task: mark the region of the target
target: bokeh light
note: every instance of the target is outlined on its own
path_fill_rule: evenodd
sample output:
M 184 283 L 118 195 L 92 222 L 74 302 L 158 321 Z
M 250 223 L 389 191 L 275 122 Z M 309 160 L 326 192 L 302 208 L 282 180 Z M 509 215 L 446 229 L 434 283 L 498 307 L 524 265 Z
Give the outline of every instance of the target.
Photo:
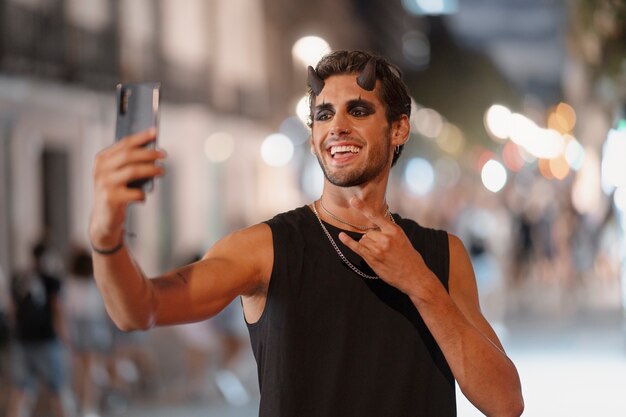
M 406 167 L 404 175 L 405 184 L 408 190 L 413 194 L 417 196 L 424 196 L 430 192 L 433 187 L 435 178 L 433 168 L 429 161 L 422 158 L 416 157 L 409 160 Z
M 565 158 L 572 170 L 577 171 L 581 168 L 584 160 L 585 154 L 584 149 L 580 143 L 572 136 L 566 138 L 568 139 L 565 149 Z
M 602 177 L 602 189 L 608 194 L 612 192 L 614 188 L 626 185 L 626 131 L 611 129 L 608 134 L 606 141 L 603 146 L 601 167 Z
M 549 167 L 552 174 L 555 179 L 560 180 L 565 179 L 570 172 L 570 167 L 567 161 L 564 156 L 560 156 L 549 160 Z
M 305 95 L 301 98 L 300 98 L 296 105 L 295 112 L 297 116 L 301 121 L 304 125 L 308 127 L 308 124 L 310 116 L 310 109 L 309 104 L 308 97 L 309 96 Z
M 292 54 L 295 59 L 306 66 L 310 65 L 315 66 L 322 56 L 332 51 L 327 41 L 320 37 L 316 36 L 305 36 L 295 42 L 292 48 Z
M 481 174 L 481 178 L 482 182 L 486 189 L 490 191 L 495 193 L 501 190 L 505 185 L 507 181 L 507 175 L 506 170 L 503 165 L 499 162 L 495 160 L 491 159 L 485 163 L 482 169 Z
M 234 152 L 234 138 L 229 133 L 223 132 L 216 132 L 209 136 L 204 143 L 204 151 L 207 158 L 210 162 L 218 163 L 228 160 Z
M 261 156 L 265 163 L 271 166 L 276 167 L 284 166 L 290 162 L 293 156 L 294 148 L 292 141 L 286 136 L 280 133 L 276 133 L 268 136 L 263 142 L 261 148 Z
M 548 117 L 548 128 L 553 129 L 563 134 L 571 132 L 574 128 L 576 121 L 576 114 L 574 109 L 569 104 L 565 103 L 560 103 L 553 108 Z
M 613 198 L 615 206 L 622 212 L 626 212 L 626 186 L 621 186 L 623 187 L 619 187 L 615 190 Z
M 423 107 L 418 109 L 414 116 L 414 124 L 418 132 L 425 137 L 433 139 L 440 135 L 443 127 L 443 119 L 439 113 L 432 109 Z
M 462 151 L 465 145 L 465 138 L 463 133 L 461 129 L 455 125 L 448 123 L 444 123 L 440 133 L 437 137 L 436 141 L 438 145 L 443 151 L 453 155 L 459 155 Z
M 487 131 L 494 137 L 498 139 L 507 139 L 510 133 L 511 122 L 510 120 L 512 112 L 505 106 L 496 104 L 491 106 L 486 112 L 484 118 L 484 123 Z

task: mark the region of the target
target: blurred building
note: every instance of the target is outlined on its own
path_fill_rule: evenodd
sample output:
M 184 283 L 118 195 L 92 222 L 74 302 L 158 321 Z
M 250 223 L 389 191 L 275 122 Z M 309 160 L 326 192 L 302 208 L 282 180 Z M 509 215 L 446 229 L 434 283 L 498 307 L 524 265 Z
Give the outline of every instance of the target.
M 316 43 L 316 51 L 356 47 L 382 53 L 400 66 L 415 101 L 412 117 L 412 138 L 392 176 L 389 201 L 399 211 L 432 226 L 449 227 L 474 197 L 486 195 L 480 203 L 509 210 L 525 207 L 529 195 L 562 196 L 581 215 L 591 216 L 597 224 L 613 203 L 611 190 L 601 190 L 602 148 L 625 100 L 623 5 L 608 1 L 549 2 L 505 0 L 496 5 L 486 0 L 367 0 L 300 2 L 285 0 L 0 0 L 0 266 L 7 272 L 26 266 L 29 245 L 44 235 L 61 255 L 74 243 L 86 244 L 91 196 L 91 171 L 95 153 L 112 143 L 115 121 L 114 88 L 118 82 L 157 80 L 162 83 L 162 108 L 159 144 L 168 152 L 167 171 L 146 203 L 132 207 L 128 226 L 130 245 L 149 275 L 207 248 L 226 232 L 267 218 L 277 212 L 309 201 L 319 195 L 321 175 L 307 146 L 308 132 L 296 115 L 298 103 L 305 92 L 306 62 L 315 63 L 316 55 L 303 56 L 298 49 L 299 40 Z M 495 104 L 508 106 L 506 127 L 531 126 L 531 136 L 549 139 L 529 142 L 519 131 L 494 134 L 487 125 L 487 110 Z M 549 155 L 542 146 L 553 139 L 560 146 L 557 153 Z M 499 242 L 512 240 L 513 227 L 508 225 Z M 573 157 L 566 161 L 565 143 L 573 143 Z M 511 254 L 507 245 L 499 245 L 501 259 Z

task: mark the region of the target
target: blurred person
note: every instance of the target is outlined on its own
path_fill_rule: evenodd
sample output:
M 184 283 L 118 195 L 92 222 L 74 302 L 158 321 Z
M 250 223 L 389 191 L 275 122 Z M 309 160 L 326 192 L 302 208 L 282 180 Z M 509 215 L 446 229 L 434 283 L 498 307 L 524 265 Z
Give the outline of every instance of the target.
M 94 282 L 91 254 L 82 248 L 77 248 L 72 255 L 69 278 L 65 286 L 65 293 L 64 297 L 69 339 L 73 358 L 73 384 L 80 416 L 86 416 L 94 417 L 98 415 L 101 386 L 104 382 L 102 377 L 105 367 L 105 360 L 112 347 L 112 335 L 108 317 L 107 318 L 103 300 Z
M 11 366 L 12 386 L 7 413 L 8 417 L 20 417 L 30 414 L 31 403 L 40 385 L 47 389 L 50 395 L 51 407 L 55 416 L 71 416 L 71 405 L 65 400 L 68 392 L 65 355 L 66 348 L 61 342 L 66 339 L 66 330 L 64 323 L 60 298 L 61 284 L 60 278 L 49 273 L 44 266 L 47 249 L 44 243 L 38 243 L 33 247 L 32 256 L 33 265 L 31 270 L 17 275 L 12 279 L 11 288 L 15 334 L 11 347 Z
M 107 364 L 110 391 L 107 400 L 107 407 L 120 411 L 128 407 L 131 402 L 150 398 L 157 394 L 157 372 L 156 361 L 153 351 L 149 345 L 149 335 L 145 332 L 123 332 L 110 321 L 110 326 L 113 336 L 113 348 Z
M 148 280 L 124 243 L 124 224 L 128 203 L 146 199 L 144 191 L 127 187 L 131 180 L 162 175 L 164 171 L 157 162 L 166 157 L 163 151 L 142 147 L 156 138 L 153 130 L 128 137 L 97 154 L 94 170 L 94 200 L 90 229 L 96 279 L 112 318 L 121 329 L 130 330 L 203 320 L 216 314 L 240 295 L 257 364 L 261 395 L 259 416 L 305 416 L 456 415 L 455 380 L 466 397 L 485 414 L 492 416 L 518 416 L 524 410 L 519 376 L 492 328 L 481 314 L 473 269 L 467 252 L 456 235 L 426 228 L 389 210 L 386 201 L 386 188 L 391 168 L 409 137 L 411 100 L 397 68 L 382 58 L 360 51 L 338 51 L 325 56 L 315 68 L 309 67 L 311 147 L 325 174 L 321 199 L 225 237 L 208 250 L 202 260 Z
M 208 392 L 205 382 L 209 381 L 214 382 L 222 397 L 231 405 L 246 405 L 251 399 L 238 373 L 240 354 L 245 346 L 246 340 L 239 330 L 242 326 L 234 320 L 239 318 L 240 308 L 237 301 L 233 301 L 217 315 L 207 321 L 189 323 L 176 326 L 176 330 L 184 346 L 185 371 L 183 376 L 182 395 L 183 399 L 196 401 L 206 399 Z

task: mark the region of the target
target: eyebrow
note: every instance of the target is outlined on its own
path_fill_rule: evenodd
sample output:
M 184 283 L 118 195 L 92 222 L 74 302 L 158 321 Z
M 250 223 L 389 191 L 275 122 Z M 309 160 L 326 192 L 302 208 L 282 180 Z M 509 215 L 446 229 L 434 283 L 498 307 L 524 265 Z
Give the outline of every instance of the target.
M 371 110 L 374 110 L 375 106 L 373 102 L 368 100 L 362 99 L 359 95 L 359 98 L 348 101 L 347 106 L 350 108 L 357 106 L 361 106 L 366 107 Z
M 317 112 L 323 110 L 334 110 L 334 106 L 332 104 L 323 102 L 322 104 L 315 106 L 314 110 Z
M 351 108 L 357 106 L 362 106 L 372 110 L 376 107 L 373 102 L 362 98 L 359 96 L 358 98 L 347 101 L 346 107 Z M 328 110 L 334 110 L 335 106 L 330 103 L 324 102 L 314 107 L 315 111 Z

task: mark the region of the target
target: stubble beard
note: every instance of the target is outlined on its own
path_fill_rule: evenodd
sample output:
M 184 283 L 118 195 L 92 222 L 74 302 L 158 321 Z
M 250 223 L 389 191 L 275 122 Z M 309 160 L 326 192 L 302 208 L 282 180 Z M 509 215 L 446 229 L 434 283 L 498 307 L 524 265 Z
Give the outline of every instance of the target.
M 315 155 L 326 179 L 333 185 L 341 187 L 350 187 L 362 185 L 376 178 L 386 167 L 388 163 L 391 138 L 390 130 L 388 130 L 383 137 L 382 149 L 373 149 L 370 159 L 366 164 L 354 169 L 342 169 L 333 171 L 326 165 L 318 152 L 315 152 Z

